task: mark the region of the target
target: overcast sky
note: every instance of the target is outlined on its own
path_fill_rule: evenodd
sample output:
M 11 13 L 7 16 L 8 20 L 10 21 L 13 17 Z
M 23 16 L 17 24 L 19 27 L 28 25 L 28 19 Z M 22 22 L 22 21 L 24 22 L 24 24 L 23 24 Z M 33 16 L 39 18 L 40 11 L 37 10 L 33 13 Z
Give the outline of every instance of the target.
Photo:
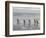
M 13 15 L 40 15 L 40 8 L 36 8 L 26 7 L 13 7 Z

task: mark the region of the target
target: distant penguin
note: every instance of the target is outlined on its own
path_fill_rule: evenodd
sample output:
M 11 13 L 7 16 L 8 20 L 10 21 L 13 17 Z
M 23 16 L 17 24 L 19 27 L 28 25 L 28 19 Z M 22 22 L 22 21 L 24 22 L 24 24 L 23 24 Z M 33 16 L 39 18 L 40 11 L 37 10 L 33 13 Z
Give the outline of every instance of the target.
M 17 19 L 17 24 L 19 24 L 19 19 Z

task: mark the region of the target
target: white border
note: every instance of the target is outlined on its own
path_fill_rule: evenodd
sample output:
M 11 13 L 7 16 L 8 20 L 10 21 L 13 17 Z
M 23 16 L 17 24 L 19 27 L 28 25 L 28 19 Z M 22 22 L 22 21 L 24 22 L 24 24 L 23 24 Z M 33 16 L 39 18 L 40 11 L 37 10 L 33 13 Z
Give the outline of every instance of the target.
M 10 10 L 9 14 L 10 16 L 9 19 L 10 19 L 9 22 L 10 22 L 9 25 L 10 30 L 9 31 L 10 35 L 14 35 L 25 34 L 32 34 L 39 33 L 43 33 L 43 5 L 35 5 L 29 4 L 31 5 L 25 4 L 18 4 L 10 3 L 10 7 L 9 5 L 10 9 Z M 13 12 L 12 7 L 36 7 L 40 8 L 40 30 L 34 30 L 22 31 L 13 31 Z

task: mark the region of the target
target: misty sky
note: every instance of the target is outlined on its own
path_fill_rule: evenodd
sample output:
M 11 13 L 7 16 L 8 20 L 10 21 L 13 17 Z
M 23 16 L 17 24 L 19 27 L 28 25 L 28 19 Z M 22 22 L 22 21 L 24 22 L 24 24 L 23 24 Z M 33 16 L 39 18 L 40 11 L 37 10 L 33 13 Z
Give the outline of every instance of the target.
M 23 14 L 28 15 L 33 15 L 31 14 L 36 15 L 40 15 L 40 8 L 36 8 L 28 7 L 13 7 L 13 15 L 23 15 L 21 14 L 25 15 Z

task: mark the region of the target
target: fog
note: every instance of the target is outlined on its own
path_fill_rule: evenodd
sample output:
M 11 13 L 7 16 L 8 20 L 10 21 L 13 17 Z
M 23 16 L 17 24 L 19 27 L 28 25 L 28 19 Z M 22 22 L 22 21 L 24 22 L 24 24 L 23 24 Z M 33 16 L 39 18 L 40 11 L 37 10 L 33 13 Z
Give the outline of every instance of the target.
M 15 8 L 14 6 L 13 11 L 13 29 L 14 31 L 18 30 L 16 31 L 21 30 L 40 30 L 40 8 L 34 8 L 28 7 L 30 8 L 24 7 L 17 7 Z

